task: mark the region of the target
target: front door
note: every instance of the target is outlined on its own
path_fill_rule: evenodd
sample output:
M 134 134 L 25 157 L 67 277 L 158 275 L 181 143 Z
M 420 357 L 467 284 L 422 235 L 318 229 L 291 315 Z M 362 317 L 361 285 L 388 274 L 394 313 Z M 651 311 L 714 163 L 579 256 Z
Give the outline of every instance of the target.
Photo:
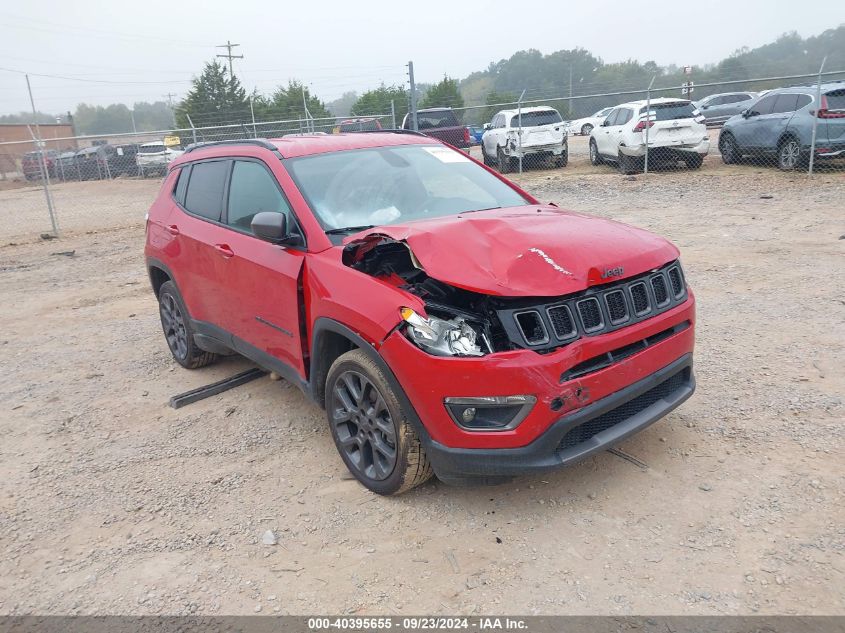
M 233 335 L 235 349 L 248 357 L 265 354 L 290 366 L 304 379 L 306 375 L 301 342 L 301 325 L 298 286 L 305 255 L 304 248 L 271 244 L 254 236 L 250 226 L 253 216 L 261 211 L 286 214 L 289 232 L 302 235 L 291 209 L 274 175 L 263 162 L 252 159 L 236 159 L 233 166 L 225 211 L 227 262 L 227 278 L 223 286 L 228 305 L 223 326 Z

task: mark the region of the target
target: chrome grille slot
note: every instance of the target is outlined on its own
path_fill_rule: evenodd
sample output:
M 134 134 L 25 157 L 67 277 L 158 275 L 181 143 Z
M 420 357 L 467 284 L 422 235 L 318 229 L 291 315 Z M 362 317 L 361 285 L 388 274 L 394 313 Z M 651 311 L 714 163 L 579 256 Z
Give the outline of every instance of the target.
M 530 345 L 538 345 L 546 343 L 550 340 L 542 319 L 538 311 L 534 310 L 521 311 L 514 315 L 515 320 L 526 342 Z
M 610 321 L 614 326 L 625 322 L 629 318 L 627 305 L 623 291 L 620 289 L 606 293 L 604 297 Z
M 548 308 L 547 313 L 553 329 L 554 333 L 559 339 L 564 340 L 577 336 L 577 329 L 569 307 L 564 305 Z

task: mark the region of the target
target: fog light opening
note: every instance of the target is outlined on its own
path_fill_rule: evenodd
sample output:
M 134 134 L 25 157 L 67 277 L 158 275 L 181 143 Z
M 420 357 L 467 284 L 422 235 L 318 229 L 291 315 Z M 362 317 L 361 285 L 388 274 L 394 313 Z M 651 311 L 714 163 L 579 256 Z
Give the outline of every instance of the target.
M 513 429 L 527 417 L 536 402 L 536 397 L 528 395 L 511 396 L 467 397 L 451 397 L 443 400 L 447 411 L 454 422 L 463 429 L 471 431 L 501 431 Z

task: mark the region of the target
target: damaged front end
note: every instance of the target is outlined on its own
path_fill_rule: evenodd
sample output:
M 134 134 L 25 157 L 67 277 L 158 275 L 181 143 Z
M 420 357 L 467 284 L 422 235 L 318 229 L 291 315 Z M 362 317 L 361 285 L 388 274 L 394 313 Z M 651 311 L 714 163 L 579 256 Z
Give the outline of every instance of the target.
M 381 234 L 371 234 L 360 240 L 353 241 L 343 249 L 343 264 L 418 296 L 424 301 L 426 314 L 422 315 L 407 307 L 400 308 L 400 327 L 405 336 L 420 348 L 436 356 L 478 356 L 514 348 L 497 316 L 498 301 L 494 297 L 458 288 L 428 276 L 406 243 Z

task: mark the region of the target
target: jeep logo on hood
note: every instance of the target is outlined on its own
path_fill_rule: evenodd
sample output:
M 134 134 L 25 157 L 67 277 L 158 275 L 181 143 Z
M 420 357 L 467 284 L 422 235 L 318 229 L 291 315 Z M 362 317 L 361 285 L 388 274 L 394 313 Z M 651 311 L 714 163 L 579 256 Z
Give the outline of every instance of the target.
M 602 279 L 606 279 L 623 275 L 624 271 L 624 267 L 620 265 L 613 268 L 605 268 L 601 276 Z

